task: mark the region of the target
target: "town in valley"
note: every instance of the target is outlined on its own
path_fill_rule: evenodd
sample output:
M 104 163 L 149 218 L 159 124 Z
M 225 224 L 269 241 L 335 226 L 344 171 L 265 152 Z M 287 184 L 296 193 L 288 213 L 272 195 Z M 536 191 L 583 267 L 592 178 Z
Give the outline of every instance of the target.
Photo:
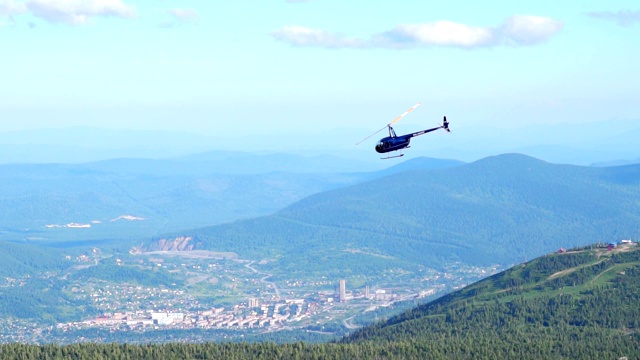
M 105 338 L 98 334 L 124 334 L 132 332 L 146 333 L 146 339 L 154 339 L 153 334 L 172 331 L 176 334 L 184 333 L 186 339 L 194 340 L 189 331 L 200 330 L 223 334 L 219 339 L 240 338 L 246 334 L 274 333 L 283 330 L 315 331 L 321 334 L 339 336 L 378 319 L 390 316 L 407 307 L 430 300 L 500 271 L 500 266 L 476 267 L 455 263 L 449 265 L 446 271 L 437 271 L 426 267 L 419 269 L 418 274 L 396 269 L 374 276 L 359 275 L 341 278 L 329 278 L 312 274 L 304 279 L 288 279 L 286 274 L 271 274 L 261 270 L 264 261 L 245 260 L 232 253 L 218 253 L 200 250 L 186 251 L 159 251 L 144 253 L 132 251 L 127 254 L 116 254 L 96 248 L 75 256 L 66 255 L 70 269 L 57 274 L 48 273 L 41 275 L 56 284 L 74 301 L 87 309 L 87 314 L 71 321 L 50 323 L 11 318 L 0 323 L 0 342 L 22 341 L 31 342 L 71 341 L 77 334 L 94 334 L 82 337 L 87 341 L 108 341 L 111 337 Z M 168 274 L 174 282 L 148 281 L 104 276 L 96 276 L 74 280 L 68 275 L 80 270 L 100 266 L 117 275 L 119 269 L 136 269 L 143 273 Z M 2 287 L 20 287 L 38 279 L 33 277 L 3 279 Z

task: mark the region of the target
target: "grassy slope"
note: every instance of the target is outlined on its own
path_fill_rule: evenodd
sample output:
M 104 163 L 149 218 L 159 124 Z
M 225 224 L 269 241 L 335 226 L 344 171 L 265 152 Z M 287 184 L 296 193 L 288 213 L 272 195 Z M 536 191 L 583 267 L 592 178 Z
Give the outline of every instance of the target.
M 425 305 L 416 308 L 378 324 L 360 330 L 342 341 L 349 343 L 387 343 L 407 342 L 426 347 L 436 358 L 450 350 L 469 358 L 471 353 L 481 357 L 510 356 L 533 358 L 572 358 L 591 357 L 610 358 L 624 356 L 636 359 L 640 354 L 640 308 L 637 304 L 640 299 L 640 246 L 624 246 L 613 251 L 584 249 L 561 254 L 552 254 L 512 268 Z

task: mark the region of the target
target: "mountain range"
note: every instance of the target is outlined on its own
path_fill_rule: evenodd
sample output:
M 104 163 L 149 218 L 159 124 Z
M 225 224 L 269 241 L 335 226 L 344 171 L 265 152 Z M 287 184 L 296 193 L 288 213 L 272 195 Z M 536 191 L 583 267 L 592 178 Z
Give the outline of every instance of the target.
M 454 167 L 406 171 L 309 196 L 270 215 L 162 236 L 164 244 L 173 237 L 192 237 L 192 248 L 235 252 L 245 257 L 257 259 L 279 259 L 270 262 L 269 266 L 307 272 L 326 264 L 337 274 L 364 268 L 376 272 L 397 268 L 413 271 L 419 266 L 441 267 L 445 264 L 458 261 L 469 264 L 480 265 L 518 263 L 562 247 L 572 247 L 595 241 L 610 241 L 637 236 L 640 219 L 640 165 L 600 168 L 553 164 L 518 154 L 505 154 Z M 146 250 L 158 249 L 158 237 L 145 243 Z
M 278 171 L 254 173 L 250 171 L 222 174 L 210 171 L 219 154 L 203 154 L 179 160 L 120 159 L 82 164 L 4 165 L 0 174 L 0 183 L 5 191 L 1 207 L 5 221 L 78 222 L 88 221 L 92 227 L 33 228 L 3 225 L 1 235 L 15 242 L 0 243 L 4 250 L 0 272 L 11 286 L 6 295 L 4 315 L 32 318 L 44 313 L 50 318 L 75 319 L 78 311 L 96 312 L 67 296 L 57 279 L 47 275 L 67 268 L 64 278 L 81 281 L 73 276 L 109 277 L 111 281 L 129 281 L 145 284 L 175 283 L 170 274 L 140 270 L 126 272 L 113 261 L 76 268 L 67 258 L 76 258 L 70 246 L 87 239 L 83 247 L 108 244 L 121 246 L 116 256 L 136 257 L 125 252 L 135 245 L 138 251 L 156 251 L 181 241 L 180 248 L 235 253 L 271 281 L 285 283 L 292 279 L 350 279 L 383 281 L 386 273 L 419 279 L 426 267 L 447 272 L 448 266 L 516 265 L 529 271 L 502 278 L 486 292 L 526 297 L 552 275 L 570 267 L 576 275 L 583 269 L 621 271 L 634 274 L 635 259 L 622 269 L 616 257 L 627 254 L 582 248 L 565 256 L 549 256 L 553 264 L 529 266 L 529 259 L 564 248 L 637 237 L 640 217 L 640 165 L 594 167 L 554 164 L 520 154 L 504 154 L 469 163 L 424 158 L 407 161 L 379 171 L 311 173 L 302 171 L 305 161 L 299 161 L 299 172 Z M 571 276 L 548 282 L 554 292 L 584 280 Z M 210 224 L 215 212 L 232 215 L 232 222 L 198 228 L 198 223 Z M 383 328 L 418 317 L 419 310 L 379 326 Z M 486 291 L 470 286 L 457 295 L 467 299 Z M 291 191 L 284 202 L 259 209 L 262 201 L 271 201 Z M 38 273 L 37 281 L 28 281 L 29 287 L 20 286 L 20 281 Z M 233 214 L 235 208 L 269 215 Z M 40 245 L 53 245 L 68 248 L 63 251 Z M 422 340 L 406 338 L 413 345 Z M 613 262 L 601 265 L 609 256 Z M 101 232 L 101 226 L 114 226 Z M 354 334 L 355 343 L 363 339 Z M 14 243 L 26 240 L 32 244 Z
M 432 159 L 417 159 L 388 169 L 371 171 L 369 166 L 354 160 L 281 154 L 259 155 L 244 153 L 208 152 L 171 159 L 115 159 L 79 164 L 22 164 L 0 165 L 0 214 L 4 220 L 0 225 L 0 239 L 47 242 L 107 239 L 138 239 L 172 231 L 224 223 L 235 220 L 269 214 L 312 194 L 372 179 L 410 168 L 437 168 L 460 165 L 459 161 Z
M 115 158 L 143 158 L 164 159 L 180 157 L 199 152 L 215 151 L 222 153 L 241 150 L 262 154 L 274 154 L 288 152 L 308 156 L 321 155 L 327 157 L 326 165 L 331 165 L 330 157 L 352 158 L 375 166 L 374 138 L 356 147 L 354 143 L 368 134 L 371 129 L 344 128 L 303 132 L 284 129 L 270 129 L 256 133 L 233 133 L 199 134 L 175 131 L 153 131 L 106 129 L 87 127 L 70 127 L 0 132 L 0 163 L 82 163 Z M 633 161 L 640 156 L 637 140 L 640 135 L 640 122 L 636 119 L 611 119 L 588 123 L 529 124 L 521 125 L 511 121 L 509 116 L 499 124 L 494 121 L 490 124 L 473 119 L 450 117 L 452 133 L 436 134 L 412 142 L 413 149 L 407 152 L 407 158 L 424 156 L 461 159 L 468 162 L 499 154 L 517 152 L 555 163 L 565 163 L 581 165 L 622 161 Z M 425 128 L 425 122 L 410 120 L 396 128 L 399 134 Z

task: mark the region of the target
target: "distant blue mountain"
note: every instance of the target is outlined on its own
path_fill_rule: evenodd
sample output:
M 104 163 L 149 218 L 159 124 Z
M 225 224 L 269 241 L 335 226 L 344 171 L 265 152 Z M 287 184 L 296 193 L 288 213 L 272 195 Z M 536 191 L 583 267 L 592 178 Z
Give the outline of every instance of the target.
M 389 174 L 393 174 L 405 171 L 424 170 L 429 170 L 442 169 L 459 166 L 466 163 L 458 160 L 440 159 L 431 158 L 425 157 L 417 157 L 392 166 L 384 170 L 381 170 L 380 173 Z
M 598 167 L 622 166 L 627 165 L 640 164 L 640 158 L 633 160 L 614 160 L 610 161 L 598 162 L 591 164 L 591 166 Z
M 315 173 L 372 171 L 383 169 L 386 165 L 375 158 L 369 161 L 356 160 L 329 155 L 317 155 L 313 156 L 283 153 L 275 153 L 259 154 L 253 153 L 231 152 L 210 151 L 181 157 L 178 160 L 187 164 L 207 164 L 213 172 L 224 173 L 256 173 L 279 172 Z
M 220 152 L 224 157 L 233 152 L 259 153 L 263 155 L 289 153 L 310 156 L 325 155 L 325 166 L 333 161 L 331 157 L 357 159 L 373 167 L 354 171 L 369 171 L 383 168 L 376 166 L 377 155 L 373 149 L 376 138 L 355 147 L 355 142 L 368 133 L 369 129 L 339 129 L 327 130 L 317 133 L 294 132 L 287 129 L 271 129 L 267 132 L 258 134 L 228 133 L 221 132 L 212 136 L 171 131 L 146 131 L 102 129 L 86 127 L 69 127 L 0 133 L 0 163 L 80 163 L 117 158 L 144 158 L 163 159 L 180 157 L 195 153 Z M 412 148 L 406 152 L 406 158 L 426 156 L 437 158 L 449 158 L 472 161 L 489 156 L 514 152 L 521 153 L 551 162 L 584 165 L 621 159 L 637 158 L 640 154 L 637 140 L 640 136 L 640 120 L 611 120 L 587 123 L 551 123 L 520 125 L 507 119 L 508 123 L 504 128 L 465 119 L 452 119 L 452 132 L 435 134 L 412 141 Z M 397 130 L 422 128 L 423 124 L 407 123 Z
M 330 157 L 277 154 L 262 155 L 236 152 L 209 152 L 167 159 L 141 159 L 129 158 L 113 159 L 80 164 L 20 164 L 0 165 L 0 187 L 4 190 L 0 196 L 0 226 L 6 229 L 0 233 L 0 239 L 49 241 L 59 239 L 72 241 L 92 239 L 142 238 L 165 232 L 217 224 L 272 213 L 308 195 L 387 175 L 402 168 L 371 172 L 361 172 L 370 166 L 358 161 Z M 390 163 L 379 161 L 376 168 Z

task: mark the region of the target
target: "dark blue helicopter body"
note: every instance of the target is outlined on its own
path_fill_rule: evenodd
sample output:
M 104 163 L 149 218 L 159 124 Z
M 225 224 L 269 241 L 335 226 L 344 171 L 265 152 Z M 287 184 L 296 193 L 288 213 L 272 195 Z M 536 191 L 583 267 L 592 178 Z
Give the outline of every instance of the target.
M 388 126 L 390 136 L 383 138 L 376 144 L 375 149 L 378 153 L 386 153 L 392 151 L 400 150 L 404 148 L 408 148 L 410 143 L 410 138 L 417 136 L 443 128 L 444 129 L 449 132 L 448 122 L 444 116 L 443 125 L 433 128 L 424 130 L 417 132 L 399 136 L 396 135 L 395 132 L 391 126 Z
M 398 150 L 409 147 L 410 140 L 406 135 L 401 137 L 389 137 L 381 139 L 375 147 L 375 150 L 379 153 L 384 153 Z

